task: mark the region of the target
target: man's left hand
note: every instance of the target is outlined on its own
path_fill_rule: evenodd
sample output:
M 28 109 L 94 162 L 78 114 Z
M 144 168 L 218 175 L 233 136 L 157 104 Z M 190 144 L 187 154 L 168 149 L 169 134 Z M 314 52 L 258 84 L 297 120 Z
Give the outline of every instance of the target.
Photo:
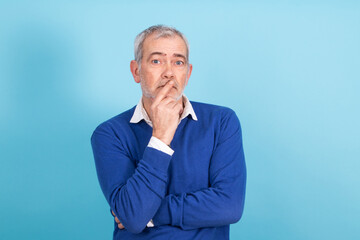
M 125 228 L 116 216 L 112 210 L 112 213 L 115 218 L 116 223 L 118 224 L 118 228 L 121 229 L 125 229 Z

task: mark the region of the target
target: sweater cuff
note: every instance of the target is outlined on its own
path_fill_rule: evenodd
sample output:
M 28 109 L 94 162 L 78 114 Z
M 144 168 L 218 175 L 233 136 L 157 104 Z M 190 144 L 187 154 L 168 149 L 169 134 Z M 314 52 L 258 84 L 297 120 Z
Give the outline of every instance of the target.
M 154 224 L 155 226 L 164 225 L 169 225 L 182 227 L 183 225 L 183 216 L 182 218 L 183 210 L 183 204 L 186 193 L 184 193 L 177 196 L 171 194 L 167 196 L 163 199 L 161 204 L 158 210 L 153 219 Z
M 156 226 L 167 225 L 171 225 L 170 211 L 169 210 L 167 202 L 167 198 L 165 197 L 162 202 L 157 212 L 153 218 L 153 224 Z
M 165 153 L 154 148 L 148 147 L 146 147 L 144 152 L 142 160 L 154 168 L 164 172 L 167 172 L 168 167 L 170 163 L 172 156 Z
M 167 198 L 168 206 L 170 217 L 171 225 L 174 226 L 178 226 L 182 227 L 183 225 L 183 211 L 184 213 L 183 207 L 184 201 L 186 194 L 187 193 L 183 193 L 179 195 L 169 195 Z

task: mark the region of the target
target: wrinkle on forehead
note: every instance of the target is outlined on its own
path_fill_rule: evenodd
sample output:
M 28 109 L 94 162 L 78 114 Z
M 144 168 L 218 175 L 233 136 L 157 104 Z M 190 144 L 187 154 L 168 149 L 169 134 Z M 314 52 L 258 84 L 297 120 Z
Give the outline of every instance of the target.
M 168 56 L 166 55 L 168 54 L 161 52 L 152 52 L 151 54 L 150 52 L 148 59 L 150 58 L 154 55 Z M 175 57 L 184 58 L 182 59 L 186 60 L 186 58 L 183 54 L 177 53 L 173 53 L 172 56 Z
M 180 36 L 175 34 L 173 34 L 155 33 L 157 32 L 150 34 L 145 40 L 144 42 L 144 46 L 146 41 L 148 45 L 150 40 L 158 40 L 163 38 L 164 39 L 173 39 L 178 38 L 182 40 L 183 45 L 185 49 L 185 57 L 183 54 L 179 53 L 173 53 L 177 55 L 179 56 L 177 57 L 183 57 L 187 62 L 188 60 L 188 55 L 189 48 L 188 50 L 187 45 L 184 39 Z M 156 52 L 163 53 L 160 51 L 154 51 Z M 174 46 L 177 45 L 179 44 L 174 44 Z

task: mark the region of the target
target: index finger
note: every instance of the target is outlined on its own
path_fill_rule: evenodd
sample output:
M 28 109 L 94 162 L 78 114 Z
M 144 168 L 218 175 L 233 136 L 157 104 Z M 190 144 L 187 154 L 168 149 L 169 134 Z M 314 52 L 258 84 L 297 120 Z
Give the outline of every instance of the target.
M 154 102 L 152 103 L 155 105 L 159 104 L 159 102 L 165 98 L 167 93 L 170 91 L 174 84 L 175 83 L 171 80 L 167 83 L 166 83 L 164 87 L 160 91 L 155 98 Z

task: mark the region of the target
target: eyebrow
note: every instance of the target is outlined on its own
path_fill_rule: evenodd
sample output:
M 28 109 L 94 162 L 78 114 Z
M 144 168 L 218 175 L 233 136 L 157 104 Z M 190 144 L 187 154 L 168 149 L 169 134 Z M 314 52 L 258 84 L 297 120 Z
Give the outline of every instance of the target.
M 166 56 L 166 54 L 161 52 L 153 52 L 149 55 L 148 60 L 154 55 L 161 55 Z M 182 58 L 186 61 L 187 60 L 185 56 L 181 54 L 175 53 L 173 55 L 174 57 L 178 57 Z
M 174 55 L 173 53 L 173 56 L 182 58 L 186 61 L 187 60 L 185 56 L 184 55 L 175 53 Z

